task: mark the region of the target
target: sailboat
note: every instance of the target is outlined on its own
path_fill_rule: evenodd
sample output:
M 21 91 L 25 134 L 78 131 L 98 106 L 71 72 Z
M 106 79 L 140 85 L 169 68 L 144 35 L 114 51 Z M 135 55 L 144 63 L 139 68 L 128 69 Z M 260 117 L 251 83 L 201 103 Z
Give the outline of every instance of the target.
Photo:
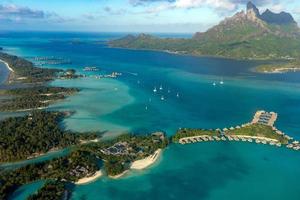
M 153 90 L 154 93 L 158 92 L 157 91 L 156 86 Z
M 222 77 L 222 81 L 221 79 L 220 83 L 222 86 L 224 84 L 223 79 Z

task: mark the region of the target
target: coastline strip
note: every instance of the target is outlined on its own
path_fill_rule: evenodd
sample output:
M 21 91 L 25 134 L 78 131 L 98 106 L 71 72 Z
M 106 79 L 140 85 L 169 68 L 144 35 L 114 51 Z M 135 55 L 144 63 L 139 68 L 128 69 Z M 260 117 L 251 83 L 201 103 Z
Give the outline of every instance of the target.
M 130 169 L 141 170 L 146 168 L 155 163 L 161 154 L 162 150 L 160 149 L 159 149 L 155 151 L 154 154 L 151 155 L 143 159 L 134 161 L 131 166 Z
M 0 62 L 4 63 L 9 71 L 14 73 L 14 70 L 10 67 L 8 63 L 1 59 L 0 58 Z
M 121 173 L 117 175 L 113 176 L 109 175 L 109 178 L 116 179 L 120 178 L 129 172 L 129 170 L 126 170 Z
M 75 183 L 76 185 L 80 185 L 89 183 L 94 181 L 102 176 L 103 174 L 101 170 L 98 171 L 93 175 L 89 177 L 85 177 L 80 179 L 76 182 Z

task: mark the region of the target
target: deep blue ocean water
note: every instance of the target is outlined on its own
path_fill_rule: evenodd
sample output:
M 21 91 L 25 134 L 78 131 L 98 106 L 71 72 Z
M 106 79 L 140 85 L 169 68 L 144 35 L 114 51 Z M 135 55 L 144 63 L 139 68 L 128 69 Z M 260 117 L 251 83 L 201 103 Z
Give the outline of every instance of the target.
M 49 109 L 76 110 L 75 114 L 63 122 L 68 129 L 79 131 L 93 130 L 104 131 L 108 137 L 131 131 L 138 133 L 145 133 L 157 130 L 164 130 L 171 136 L 179 127 L 220 128 L 233 126 L 250 121 L 256 110 L 261 109 L 278 112 L 279 116 L 276 126 L 293 137 L 300 138 L 300 73 L 274 74 L 255 74 L 251 68 L 262 62 L 252 61 L 239 61 L 227 59 L 173 55 L 161 52 L 109 48 L 105 42 L 110 39 L 121 37 L 124 33 L 53 33 L 1 32 L 0 37 L 0 45 L 9 53 L 25 57 L 42 56 L 62 57 L 71 60 L 73 64 L 44 67 L 73 68 L 92 77 L 75 80 L 57 80 L 51 83 L 53 85 L 82 88 L 78 95 L 70 97 L 65 101 L 54 105 Z M 146 199 L 242 199 L 283 199 L 300 199 L 298 187 L 300 158 L 298 153 L 281 148 L 241 143 L 213 143 L 215 144 L 172 145 L 165 151 L 160 161 L 154 166 L 142 172 L 133 172 L 119 180 L 101 179 L 88 185 L 75 187 L 72 199 Z M 84 66 L 98 66 L 102 73 L 121 72 L 123 75 L 117 79 L 97 79 L 93 77 L 101 72 L 84 72 Z M 36 184 L 23 187 L 21 191 L 32 191 Z M 13 199 L 23 199 L 20 194 Z M 152 92 L 155 86 L 159 92 Z M 178 37 L 181 35 L 170 35 L 170 37 Z M 222 86 L 219 81 L 225 81 Z M 160 85 L 163 89 L 159 90 Z

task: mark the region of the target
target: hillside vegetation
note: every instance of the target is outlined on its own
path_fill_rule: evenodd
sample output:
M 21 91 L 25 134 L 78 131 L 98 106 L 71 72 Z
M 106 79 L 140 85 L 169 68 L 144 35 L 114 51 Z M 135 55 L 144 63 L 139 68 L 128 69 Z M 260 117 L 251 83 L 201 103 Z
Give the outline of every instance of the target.
M 261 15 L 255 5 L 250 2 L 247 5 L 247 12 L 242 11 L 237 13 L 233 16 L 225 19 L 217 25 L 204 32 L 195 33 L 193 37 L 189 39 L 173 38 L 161 38 L 145 34 L 141 34 L 136 36 L 132 35 L 108 42 L 111 47 L 116 47 L 138 49 L 145 49 L 166 51 L 181 54 L 189 54 L 199 56 L 215 56 L 242 59 L 254 59 L 258 60 L 279 59 L 298 59 L 300 56 L 300 32 L 298 27 L 292 16 L 288 13 L 282 12 L 277 14 L 267 10 Z

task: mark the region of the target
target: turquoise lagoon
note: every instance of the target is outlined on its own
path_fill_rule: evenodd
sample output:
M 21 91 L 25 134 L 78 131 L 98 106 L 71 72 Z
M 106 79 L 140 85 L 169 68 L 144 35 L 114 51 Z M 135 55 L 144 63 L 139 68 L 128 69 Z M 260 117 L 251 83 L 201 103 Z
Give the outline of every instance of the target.
M 0 37 L 0 43 L 7 52 L 26 57 L 39 56 L 54 56 L 72 59 L 72 64 L 61 66 L 46 66 L 60 68 L 73 68 L 91 77 L 74 80 L 55 80 L 51 85 L 82 88 L 79 93 L 54 105 L 49 109 L 72 110 L 77 111 L 74 115 L 66 119 L 63 124 L 66 128 L 78 131 L 96 130 L 104 132 L 106 136 L 111 137 L 125 132 L 146 133 L 157 130 L 164 130 L 170 136 L 180 127 L 220 128 L 234 126 L 249 121 L 256 110 L 263 109 L 278 112 L 280 116 L 275 126 L 294 137 L 299 139 L 300 121 L 300 73 L 274 74 L 257 74 L 251 70 L 258 62 L 211 58 L 199 58 L 188 56 L 181 56 L 151 51 L 140 51 L 109 48 L 104 43 L 109 39 L 119 37 L 123 34 L 53 33 L 2 33 Z M 257 199 L 299 199 L 298 182 L 300 175 L 298 167 L 300 163 L 299 153 L 285 149 L 253 144 L 223 142 L 225 143 L 198 144 L 182 146 L 172 145 L 166 149 L 160 161 L 149 169 L 141 172 L 131 172 L 126 176 L 118 180 L 102 178 L 95 182 L 74 188 L 72 199 L 160 199 Z M 117 79 L 95 79 L 92 72 L 87 73 L 82 70 L 84 66 L 96 66 L 101 68 L 101 73 L 122 72 L 122 76 Z M 74 39 L 82 41 L 80 43 L 71 43 Z M 31 191 L 31 184 L 23 187 Z M 155 86 L 158 91 L 153 93 Z M 159 90 L 160 85 L 163 89 Z

